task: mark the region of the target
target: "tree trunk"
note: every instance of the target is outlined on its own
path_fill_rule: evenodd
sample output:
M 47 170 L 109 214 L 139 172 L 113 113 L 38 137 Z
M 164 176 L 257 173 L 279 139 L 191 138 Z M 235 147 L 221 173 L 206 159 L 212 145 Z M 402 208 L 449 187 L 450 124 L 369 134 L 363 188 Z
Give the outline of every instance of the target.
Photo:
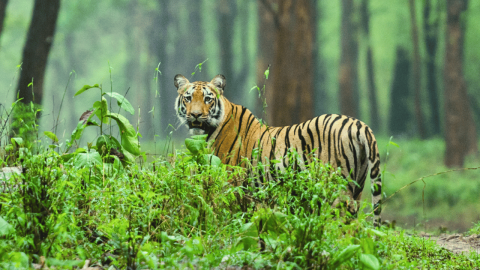
M 444 72 L 445 84 L 445 128 L 446 151 L 445 154 L 445 165 L 449 167 L 462 167 L 467 153 L 472 149 L 476 152 L 478 148 L 476 140 L 475 127 L 467 94 L 466 84 L 463 75 L 463 67 L 462 58 L 463 52 L 462 43 L 464 34 L 461 25 L 461 14 L 466 8 L 466 2 L 463 0 L 447 0 L 447 18 L 446 41 L 446 51 Z
M 414 0 L 409 0 L 410 20 L 412 39 L 413 44 L 414 58 L 412 64 L 414 96 L 415 114 L 417 129 L 421 139 L 426 139 L 426 131 L 424 122 L 423 117 L 421 97 L 421 63 L 419 47 L 419 42 L 417 22 L 416 17 L 415 4 Z
M 233 49 L 233 40 L 235 27 L 235 18 L 237 14 L 237 5 L 235 1 L 225 0 L 220 0 L 218 7 L 219 29 L 218 34 L 218 40 L 220 41 L 221 69 L 219 73 L 223 74 L 227 78 L 227 83 L 235 81 L 235 75 L 233 69 L 234 56 Z M 238 89 L 233 90 L 236 86 L 232 84 L 228 89 L 232 90 L 228 94 L 229 100 L 235 103 L 241 103 L 242 95 L 243 92 Z
M 240 29 L 239 31 L 242 42 L 240 44 L 241 48 L 240 55 L 245 56 L 240 58 L 235 59 L 235 61 L 240 62 L 238 70 L 234 74 L 233 80 L 230 80 L 230 86 L 233 86 L 230 91 L 239 92 L 239 99 L 241 104 L 245 104 L 246 89 L 250 89 L 251 85 L 246 86 L 247 78 L 249 73 L 248 46 L 249 35 L 248 26 L 249 13 L 248 12 L 248 1 L 239 1 L 236 11 L 238 15 L 237 16 L 240 21 Z M 233 61 L 231 61 L 230 65 L 233 65 Z
M 437 50 L 439 22 L 439 10 L 436 15 L 432 15 L 432 6 L 431 0 L 426 0 L 423 12 L 424 16 L 423 25 L 424 25 L 425 41 L 427 57 L 426 73 L 427 77 L 427 88 L 430 107 L 430 128 L 432 136 L 439 135 L 441 131 L 440 116 L 440 111 L 438 97 L 438 89 L 436 77 L 437 73 L 435 59 Z
M 403 48 L 397 48 L 396 55 L 396 60 L 392 85 L 390 98 L 389 127 L 389 132 L 393 135 L 405 135 L 409 130 L 411 116 L 409 97 L 411 92 L 410 88 L 411 88 L 410 80 L 411 72 L 410 73 L 411 64 L 408 56 L 408 52 Z
M 6 8 L 7 6 L 8 0 L 0 0 L 0 38 L 2 33 L 4 21 L 6 12 Z
M 313 102 L 314 98 L 313 83 L 314 68 L 313 57 L 313 46 L 315 42 L 314 36 L 315 30 L 315 17 L 311 15 L 315 8 L 311 6 L 311 0 L 297 0 L 296 7 L 295 38 L 295 55 L 294 57 L 296 66 L 293 71 L 294 71 L 296 79 L 294 79 L 295 84 L 295 89 L 297 89 L 297 98 L 300 103 L 296 105 L 299 111 L 299 118 L 294 122 L 305 122 L 313 117 Z
M 312 9 L 311 0 L 301 0 L 293 2 L 292 0 L 283 0 L 279 2 L 277 17 L 278 22 L 275 39 L 275 57 L 272 69 L 274 81 L 274 91 L 273 102 L 270 102 L 269 113 L 272 119 L 271 124 L 275 126 L 283 126 L 308 120 L 313 117 L 313 65 L 312 60 L 313 54 L 313 20 L 310 13 Z
M 291 61 L 290 63 L 292 51 L 292 33 L 290 29 L 291 19 L 292 0 L 280 0 L 278 4 L 278 9 L 277 13 L 278 23 L 275 34 L 274 53 L 274 62 L 271 70 L 273 74 L 274 82 L 274 87 L 273 99 L 268 108 L 271 120 L 270 124 L 274 126 L 280 126 L 291 125 L 294 121 L 295 95 L 293 85 L 293 81 L 289 78 L 293 75 L 290 72 L 289 66 L 294 65 Z
M 43 82 L 50 48 L 53 41 L 57 19 L 60 7 L 60 0 L 36 0 L 34 6 L 33 14 L 28 33 L 24 49 L 22 60 L 23 63 L 18 86 L 19 92 L 19 97 L 23 98 L 22 102 L 28 104 L 32 101 L 38 104 L 42 104 L 43 92 Z M 33 92 L 29 85 L 33 81 Z
M 263 0 L 258 3 L 259 28 L 258 35 L 258 41 L 257 66 L 256 77 L 257 85 L 261 90 L 265 85 L 265 94 L 263 97 L 263 91 L 257 100 L 257 104 L 254 112 L 256 116 L 265 119 L 268 123 L 272 123 L 272 116 L 266 113 L 266 107 L 264 110 L 264 101 L 268 104 L 273 101 L 274 94 L 273 83 L 274 79 L 271 73 L 267 81 L 264 74 L 268 67 L 273 64 L 274 54 L 275 31 L 278 23 L 276 13 L 271 9 L 272 3 L 267 0 Z M 260 117 L 263 112 L 264 116 Z M 264 117 L 268 117 L 268 120 Z
M 170 0 L 158 0 L 159 10 L 152 12 L 153 19 L 149 29 L 150 37 L 148 40 L 149 44 L 149 54 L 153 56 L 154 62 L 150 68 L 156 68 L 159 62 L 160 64 L 160 69 L 165 76 L 165 70 L 169 65 L 167 50 L 168 34 L 168 27 L 172 20 L 169 9 L 171 3 Z M 159 84 L 153 88 L 158 89 L 155 93 L 155 100 L 154 105 L 157 109 L 158 120 L 156 122 L 160 124 L 156 130 L 157 134 L 167 135 L 166 128 L 169 123 L 168 115 L 170 115 L 174 112 L 166 102 L 174 103 L 173 102 L 176 92 L 171 89 L 171 79 L 161 77 L 153 83 Z
M 355 34 L 355 25 L 353 22 L 353 16 L 354 4 L 353 0 L 342 0 L 341 38 L 341 54 L 339 76 L 339 80 L 340 110 L 342 114 L 349 116 L 358 118 L 358 101 L 357 86 L 358 74 L 357 70 L 358 54 L 358 43 Z
M 368 0 L 362 0 L 360 10 L 362 14 L 361 17 L 362 19 L 363 31 L 367 41 L 367 57 L 366 61 L 367 67 L 367 79 L 368 95 L 370 103 L 369 109 L 370 115 L 370 121 L 369 126 L 374 130 L 378 130 L 381 125 L 380 120 L 378 109 L 377 96 L 376 91 L 373 61 L 372 51 L 370 43 L 369 25 L 369 21 Z

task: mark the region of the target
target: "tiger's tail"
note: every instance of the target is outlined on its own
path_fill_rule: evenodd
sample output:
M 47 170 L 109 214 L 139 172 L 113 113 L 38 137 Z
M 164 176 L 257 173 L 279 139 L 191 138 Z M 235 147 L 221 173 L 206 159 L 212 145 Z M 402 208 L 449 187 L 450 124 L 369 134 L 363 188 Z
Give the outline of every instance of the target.
M 372 201 L 374 217 L 374 227 L 379 227 L 381 224 L 382 198 L 382 184 L 380 162 L 380 157 L 376 140 L 371 129 L 367 127 L 365 131 L 366 138 L 366 142 L 365 142 L 369 149 L 368 166 L 370 173 L 371 183 Z

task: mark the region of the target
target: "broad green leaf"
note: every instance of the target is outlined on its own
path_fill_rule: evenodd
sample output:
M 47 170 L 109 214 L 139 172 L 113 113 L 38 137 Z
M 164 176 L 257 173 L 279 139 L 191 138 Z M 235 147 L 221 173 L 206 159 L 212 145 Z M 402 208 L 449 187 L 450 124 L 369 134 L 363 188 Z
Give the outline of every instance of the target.
M 76 96 L 84 92 L 89 89 L 96 88 L 100 89 L 100 88 L 98 84 L 96 84 L 92 86 L 88 85 L 84 85 L 80 90 L 76 92 L 74 96 Z
M 91 166 L 96 164 L 101 165 L 102 161 L 101 157 L 98 152 L 93 149 L 90 149 L 90 152 L 82 153 L 77 154 L 74 160 L 74 166 L 78 169 L 83 168 L 81 167 Z
M 134 128 L 127 119 L 123 116 L 119 114 L 115 113 L 111 113 L 105 116 L 110 117 L 116 121 L 120 130 L 121 136 L 121 144 L 125 150 L 136 156 L 140 155 L 140 146 L 138 140 L 137 134 Z
M 15 138 L 11 138 L 11 140 L 12 144 L 18 147 L 23 145 L 23 139 L 19 137 L 13 137 Z
M 258 231 L 257 226 L 253 223 L 247 223 L 241 226 L 240 230 L 241 234 L 240 235 L 239 242 L 237 243 L 237 249 L 239 248 L 238 245 L 242 245 L 244 250 L 248 250 L 253 247 L 257 247 L 258 243 Z
M 161 234 L 161 238 L 162 242 L 166 242 L 167 240 L 170 241 L 176 241 L 177 239 L 173 236 L 169 236 L 166 232 L 162 231 Z
M 334 269 L 336 269 L 345 262 L 354 256 L 358 249 L 360 249 L 360 245 L 351 245 L 340 251 L 342 252 L 337 253 L 329 263 L 329 268 Z
M 105 94 L 111 97 L 116 99 L 117 101 L 118 106 L 119 106 L 123 109 L 128 112 L 132 115 L 134 115 L 134 109 L 133 107 L 127 99 L 122 95 L 116 92 L 106 92 Z
M 364 266 L 364 269 L 368 269 L 375 270 L 380 269 L 380 264 L 378 260 L 374 255 L 370 254 L 361 254 L 359 259 L 360 263 Z
M 95 115 L 104 123 L 108 123 L 108 119 L 109 120 L 107 116 L 109 114 L 107 101 L 103 96 L 102 99 L 103 100 L 94 102 L 93 107 L 95 110 Z
M 122 153 L 124 154 L 124 161 L 126 161 L 132 163 L 135 161 L 135 156 L 131 153 L 130 152 L 125 150 L 124 148 Z
M 110 149 L 113 148 L 117 149 L 119 151 L 123 150 L 120 144 L 114 137 L 107 135 L 103 135 L 99 137 L 96 142 L 97 151 L 103 156 L 110 152 Z M 106 152 L 104 154 L 102 146 L 103 147 L 104 145 L 105 147 Z
M 53 141 L 56 142 L 58 142 L 58 139 L 56 135 L 52 132 L 48 131 L 44 131 L 44 135 L 45 135 Z
M 0 218 L 0 236 L 5 236 L 11 233 L 15 232 L 15 230 L 13 226 L 6 221 L 1 217 Z
M 204 165 L 219 166 L 221 165 L 221 159 L 216 156 L 212 154 L 204 154 L 201 159 L 200 162 L 200 163 Z
M 197 156 L 199 152 L 206 147 L 206 141 L 188 138 L 184 140 L 186 141 L 185 142 L 186 147 L 192 154 L 193 155 Z
M 240 229 L 240 231 L 242 234 L 243 235 L 254 237 L 258 236 L 258 230 L 256 225 L 254 225 L 256 224 L 251 222 L 249 223 L 243 224 Z
M 250 250 L 252 247 L 255 251 L 255 249 L 258 249 L 258 237 L 245 236 L 245 237 L 240 238 L 240 239 L 237 245 L 237 249 L 239 249 L 239 245 L 243 246 L 244 251 L 245 250 Z
M 374 229 L 368 229 L 368 232 L 370 232 L 380 237 L 382 237 L 386 236 L 386 234 L 378 230 Z

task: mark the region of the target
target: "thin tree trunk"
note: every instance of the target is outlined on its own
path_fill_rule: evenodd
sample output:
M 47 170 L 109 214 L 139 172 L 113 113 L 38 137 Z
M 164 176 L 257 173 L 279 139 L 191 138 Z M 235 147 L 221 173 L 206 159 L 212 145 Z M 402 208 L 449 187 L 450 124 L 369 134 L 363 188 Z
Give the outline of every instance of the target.
M 419 47 L 419 42 L 417 22 L 416 17 L 415 4 L 414 0 L 409 0 L 410 20 L 412 39 L 413 44 L 414 58 L 412 64 L 414 93 L 415 115 L 417 125 L 417 129 L 421 138 L 424 139 L 426 138 L 426 131 L 424 123 L 422 108 L 421 95 L 421 63 Z
M 149 49 L 150 53 L 155 56 L 156 62 L 161 63 L 160 68 L 165 74 L 165 69 L 169 67 L 169 61 L 167 52 L 168 36 L 168 31 L 169 25 L 173 20 L 169 9 L 171 4 L 171 0 L 157 0 L 160 11 L 155 11 L 153 15 L 153 23 L 150 28 Z M 166 128 L 169 123 L 169 115 L 172 115 L 173 110 L 169 105 L 171 104 L 175 97 L 176 92 L 171 90 L 171 82 L 170 78 L 159 78 L 158 87 L 159 87 L 158 94 L 156 92 L 155 97 L 157 97 L 156 107 L 158 108 L 160 126 L 158 130 L 161 135 L 167 135 Z M 167 102 L 171 103 L 167 104 Z
M 462 51 L 463 39 L 463 33 L 461 25 L 461 13 L 465 10 L 466 1 L 462 0 L 447 0 L 447 21 L 446 44 L 446 50 L 444 74 L 445 82 L 445 121 L 446 125 L 445 132 L 446 147 L 445 158 L 445 165 L 449 167 L 462 167 L 464 163 L 464 159 L 471 147 L 475 153 L 478 149 L 476 140 L 475 127 L 467 94 L 466 84 L 463 75 Z
M 240 1 L 242 2 L 238 2 L 237 13 L 240 20 L 240 30 L 239 30 L 242 42 L 240 43 L 241 49 L 240 55 L 244 56 L 239 59 L 235 59 L 240 62 L 240 67 L 231 81 L 233 86 L 235 86 L 231 88 L 231 91 L 239 92 L 239 95 L 241 104 L 244 104 L 245 100 L 245 89 L 249 88 L 244 88 L 246 83 L 249 71 L 248 54 L 248 43 L 249 38 L 248 25 L 248 20 L 250 15 L 248 13 L 248 7 L 249 3 L 245 1 Z
M 272 124 L 272 116 L 264 111 L 264 102 L 266 101 L 267 105 L 271 102 L 273 102 L 273 98 L 275 93 L 273 87 L 273 72 L 266 81 L 264 74 L 268 67 L 273 64 L 274 56 L 274 48 L 276 25 L 277 15 L 271 8 L 272 3 L 267 0 L 263 0 L 258 3 L 259 28 L 258 33 L 258 41 L 257 66 L 256 77 L 257 85 L 261 90 L 265 85 L 265 96 L 260 96 L 257 100 L 257 104 L 254 113 L 258 116 L 260 116 L 262 112 L 268 117 L 267 122 Z
M 329 112 L 328 106 L 329 102 L 327 93 L 326 78 L 327 68 L 324 62 L 324 58 L 320 52 L 320 47 L 322 46 L 321 39 L 321 27 L 315 27 L 313 42 L 314 40 L 312 56 L 314 62 L 313 66 L 314 76 L 314 92 L 315 96 L 314 101 L 314 115 L 319 115 L 324 114 Z M 323 17 L 325 13 L 329 12 L 318 8 L 320 1 L 316 0 L 312 0 L 312 18 L 314 18 L 314 27 L 318 23 L 319 19 Z
M 6 12 L 6 8 L 7 6 L 8 0 L 0 0 L 0 37 L 2 36 L 1 33 L 2 35 L 3 26 Z
M 361 10 L 362 15 L 361 17 L 363 21 L 364 34 L 368 43 L 367 48 L 367 57 L 366 61 L 367 67 L 367 75 L 368 95 L 370 103 L 369 109 L 370 113 L 370 127 L 374 130 L 378 130 L 381 125 L 378 109 L 378 106 L 376 90 L 375 81 L 372 51 L 370 43 L 369 22 L 368 0 L 362 0 L 361 7 L 360 12 Z
M 355 35 L 355 26 L 353 22 L 353 15 L 354 5 L 353 0 L 342 0 L 341 38 L 341 54 L 339 76 L 339 80 L 340 110 L 342 114 L 358 118 L 358 102 L 356 90 L 357 82 L 357 78 L 358 44 Z
M 221 68 L 221 73 L 226 77 L 227 81 L 235 82 L 235 75 L 233 69 L 234 56 L 233 55 L 233 40 L 235 27 L 234 21 L 237 14 L 237 5 L 235 1 L 225 0 L 220 0 L 218 7 L 219 26 L 218 39 L 220 42 Z M 227 94 L 230 100 L 235 103 L 241 103 L 242 95 L 243 92 L 236 88 L 236 86 L 232 84 L 229 88 L 231 91 Z
M 53 41 L 57 19 L 60 7 L 60 0 L 36 0 L 34 6 L 33 14 L 28 33 L 23 53 L 22 62 L 22 69 L 18 85 L 19 95 L 23 103 L 28 104 L 32 101 L 38 104 L 42 104 L 43 92 L 43 82 L 50 48 Z M 32 88 L 28 86 L 33 81 L 34 95 L 32 92 Z
M 396 51 L 396 59 L 394 73 L 391 90 L 390 99 L 390 108 L 388 126 L 389 124 L 389 132 L 393 135 L 408 135 L 410 130 L 409 128 L 412 116 L 409 104 L 411 103 L 409 98 L 411 95 L 411 86 L 410 82 L 411 70 L 411 64 L 409 56 L 408 58 L 408 53 L 404 48 L 398 47 Z
M 431 0 L 426 0 L 423 12 L 424 14 L 424 24 L 425 40 L 427 56 L 427 63 L 426 67 L 427 69 L 427 88 L 430 107 L 430 126 L 432 135 L 439 135 L 441 131 L 440 116 L 440 111 L 438 97 L 438 89 L 436 77 L 437 73 L 435 61 L 436 53 L 437 52 L 439 21 L 439 10 L 436 15 L 432 14 L 432 6 Z

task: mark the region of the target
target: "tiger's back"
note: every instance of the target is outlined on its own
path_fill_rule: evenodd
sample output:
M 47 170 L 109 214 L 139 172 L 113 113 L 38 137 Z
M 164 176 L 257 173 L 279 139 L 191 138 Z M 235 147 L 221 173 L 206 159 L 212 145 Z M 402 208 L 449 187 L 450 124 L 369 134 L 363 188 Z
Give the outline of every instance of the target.
M 349 177 L 357 183 L 350 183 L 348 187 L 348 195 L 356 201 L 360 200 L 366 179 L 369 172 L 372 186 L 372 201 L 374 205 L 374 225 L 380 224 L 381 201 L 381 193 L 380 160 L 376 141 L 372 131 L 366 124 L 354 118 L 342 115 L 332 114 L 322 115 L 300 124 L 282 127 L 269 127 L 257 120 L 247 108 L 230 102 L 223 95 L 225 84 L 225 78 L 221 75 L 216 76 L 210 83 L 202 82 L 189 83 L 183 76 L 174 80 L 180 94 L 176 101 L 177 106 L 186 105 L 176 111 L 180 118 L 188 122 L 191 131 L 195 128 L 194 133 L 208 133 L 208 141 L 213 141 L 214 152 L 225 164 L 236 165 L 241 165 L 244 158 L 253 159 L 255 151 L 261 154 L 262 163 L 275 159 L 282 162 L 275 163 L 275 169 L 281 170 L 288 166 L 287 152 L 295 149 L 300 155 L 302 162 L 309 163 L 312 154 L 322 161 L 342 169 L 342 173 L 345 178 Z M 185 92 L 192 97 L 188 102 L 182 102 L 182 96 Z M 214 95 L 215 100 L 209 103 L 199 99 L 208 95 L 209 102 Z M 215 94 L 209 96 L 208 88 Z M 215 119 L 207 120 L 210 114 Z M 223 119 L 217 120 L 219 115 L 223 115 Z M 179 115 L 179 111 L 184 112 L 185 116 Z M 201 109 L 201 116 L 193 117 L 192 115 L 199 115 Z M 203 96 L 199 94 L 199 90 L 203 92 Z M 352 211 L 356 212 L 358 207 Z

